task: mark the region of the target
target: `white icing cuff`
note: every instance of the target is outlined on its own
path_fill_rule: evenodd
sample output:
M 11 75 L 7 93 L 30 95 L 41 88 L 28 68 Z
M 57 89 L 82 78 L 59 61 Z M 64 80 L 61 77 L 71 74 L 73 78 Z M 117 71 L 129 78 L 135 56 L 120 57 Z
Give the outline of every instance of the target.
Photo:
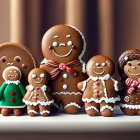
M 100 110 L 101 113 L 104 109 L 111 109 L 109 110 L 114 111 L 115 108 L 111 106 L 107 105 L 103 106 Z
M 27 105 L 22 105 L 24 106 L 0 106 L 0 108 L 23 108 Z
M 88 102 L 89 103 L 93 101 L 97 103 L 102 103 L 100 102 L 105 101 L 107 103 L 115 103 L 116 101 L 120 101 L 120 96 L 116 96 L 118 97 L 113 98 L 115 97 L 109 98 L 102 97 L 101 99 L 89 98 L 91 99 L 87 98 L 82 98 L 83 103 L 84 102 Z
M 9 85 L 10 84 L 15 84 L 17 85 L 21 82 L 19 80 L 15 81 L 11 81 L 7 80 L 4 82 Z
M 39 113 L 41 114 L 41 115 L 45 113 L 50 114 L 50 111 L 46 110 L 43 111 Z
M 29 109 L 28 114 L 31 113 L 37 114 L 38 113 L 34 110 L 30 110 Z
M 44 84 L 41 88 L 43 92 L 44 90 L 44 93 L 47 89 L 47 86 L 45 85 Z
M 42 105 L 46 106 L 51 104 L 54 103 L 54 100 L 49 101 L 45 102 L 41 102 L 41 101 L 34 102 L 28 101 L 23 99 L 22 101 L 27 105 L 31 105 L 35 106 L 39 104 Z
M 35 88 L 31 85 L 28 86 L 28 87 L 30 91 L 33 91 L 34 89 Z
M 137 109 L 135 110 L 140 109 L 140 105 L 132 105 L 124 104 L 120 103 L 120 107 L 124 108 L 133 109 Z
M 71 106 L 75 106 L 80 109 L 81 107 L 77 104 L 74 102 L 72 102 L 68 104 L 64 107 L 64 109 Z
M 67 95 L 82 95 L 82 93 L 80 92 L 53 92 L 50 94 L 55 95 L 62 95 L 60 94 Z
M 98 112 L 100 111 L 94 106 L 90 106 L 84 109 L 87 111 L 93 109 Z

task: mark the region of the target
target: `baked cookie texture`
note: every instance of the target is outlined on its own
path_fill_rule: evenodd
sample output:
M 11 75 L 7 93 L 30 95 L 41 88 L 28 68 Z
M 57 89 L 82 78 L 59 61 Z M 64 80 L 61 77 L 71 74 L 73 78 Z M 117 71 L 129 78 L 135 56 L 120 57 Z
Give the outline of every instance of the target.
M 95 116 L 100 112 L 102 116 L 108 117 L 106 116 L 111 116 L 114 109 L 114 106 L 115 102 L 120 101 L 120 96 L 116 93 L 119 91 L 119 87 L 121 87 L 121 83 L 120 83 L 112 78 L 112 76 L 115 70 L 115 66 L 112 60 L 109 58 L 105 56 L 101 55 L 96 55 L 89 60 L 86 66 L 86 72 L 89 77 L 88 79 L 82 82 L 78 83 L 78 85 L 77 85 L 79 89 L 80 90 L 84 92 L 82 98 L 82 99 L 85 104 L 85 109 L 86 113 L 90 116 Z
M 78 113 L 83 103 L 82 102 L 82 92 L 77 88 L 77 84 L 81 81 L 85 80 L 85 62 L 82 61 L 82 57 L 85 51 L 86 47 L 86 42 L 84 37 L 82 33 L 76 28 L 72 26 L 64 25 L 56 25 L 49 29 L 44 35 L 42 41 L 42 51 L 44 58 L 44 59 L 41 63 L 40 67 L 44 69 L 49 73 L 51 81 L 50 84 L 51 90 L 51 94 L 52 94 L 55 101 L 52 111 L 55 112 L 59 109 L 61 103 L 63 107 L 65 112 L 69 114 L 74 114 Z
M 119 74 L 122 79 L 123 85 L 124 85 L 124 89 L 122 91 L 120 95 L 121 97 L 121 101 L 120 106 L 123 112 L 127 115 L 132 115 L 139 114 L 140 116 L 140 50 L 138 49 L 131 49 L 126 51 L 119 57 L 118 64 L 118 70 Z
M 27 109 L 28 115 L 32 116 L 36 116 L 39 110 L 41 115 L 44 116 L 48 116 L 50 113 L 50 105 L 55 101 L 52 98 L 51 94 L 50 96 L 50 89 L 47 85 L 48 83 L 49 77 L 45 70 L 40 68 L 36 68 L 32 70 L 31 71 L 28 76 L 28 79 L 29 85 L 26 87 L 27 91 L 24 97 L 23 102 L 27 105 Z
M 20 108 L 24 108 L 26 105 L 22 102 L 22 98 L 23 98 L 26 92 L 26 91 L 24 87 L 20 81 L 21 77 L 22 77 L 22 73 L 21 73 L 20 69 L 14 66 L 9 66 L 4 70 L 2 75 L 4 80 L 4 82 L 1 87 L 0 90 L 0 103 L 1 113 L 3 116 L 7 116 L 11 114 L 12 110 L 15 116 L 18 116 L 22 115 L 22 109 Z

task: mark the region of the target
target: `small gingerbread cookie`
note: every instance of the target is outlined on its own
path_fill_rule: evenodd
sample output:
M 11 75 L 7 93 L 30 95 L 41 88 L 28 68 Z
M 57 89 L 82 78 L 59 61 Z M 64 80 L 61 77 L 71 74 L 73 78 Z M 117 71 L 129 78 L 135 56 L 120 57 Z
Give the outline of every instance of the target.
M 30 50 L 28 48 L 21 44 L 15 43 L 8 42 L 10 43 L 5 43 L 0 45 L 0 77 L 1 75 L 2 77 L 2 73 L 5 68 L 11 66 L 15 66 L 21 70 L 22 74 L 21 82 L 22 82 L 24 86 L 26 86 L 28 82 L 27 80 L 28 74 L 32 69 L 36 67 L 36 63 L 35 59 L 32 54 Z M 4 81 L 1 77 L 0 84 L 1 86 Z
M 83 95 L 82 99 L 85 104 L 85 110 L 88 115 L 93 116 L 97 115 L 99 111 L 100 113 L 101 111 L 102 116 L 111 116 L 114 109 L 114 106 L 115 102 L 120 101 L 120 98 L 118 94 L 117 96 L 117 91 L 119 90 L 118 85 L 118 81 L 114 80 L 112 77 L 113 74 L 115 70 L 115 66 L 112 60 L 105 56 L 101 55 L 97 55 L 93 57 L 88 61 L 86 68 L 87 75 L 90 77 L 85 81 L 78 83 L 78 88 L 84 92 Z
M 30 85 L 26 86 L 27 92 L 24 97 L 23 102 L 27 105 L 27 109 L 28 115 L 33 116 L 37 115 L 38 109 L 40 110 L 40 114 L 43 116 L 48 116 L 50 113 L 50 105 L 54 102 L 50 94 L 50 89 L 47 85 L 49 79 L 48 75 L 44 69 L 39 68 L 35 68 L 29 73 L 28 77 L 28 81 Z
M 85 80 L 85 64 L 81 59 L 84 53 L 86 48 L 86 44 L 85 39 L 82 33 L 76 28 L 72 26 L 64 25 L 56 25 L 48 30 L 43 37 L 42 42 L 42 49 L 43 55 L 45 58 L 41 63 L 40 67 L 44 69 L 49 73 L 51 80 L 51 92 L 55 100 L 54 107 L 53 109 L 59 109 L 59 108 L 62 102 L 62 104 L 65 112 L 69 114 L 74 114 L 78 113 L 83 103 L 82 102 L 82 93 L 77 87 L 77 83 L 81 81 Z
M 13 110 L 13 112 L 15 116 L 19 116 L 22 115 L 22 110 L 20 109 L 25 107 L 25 105 L 22 101 L 22 99 L 24 96 L 26 92 L 25 88 L 24 87 L 20 82 L 20 80 L 22 76 L 20 69 L 14 66 L 10 66 L 6 68 L 3 72 L 3 78 L 5 81 L 2 85 L 0 89 L 0 108 L 2 108 L 1 113 L 4 116 L 8 116 Z
M 119 67 L 118 66 L 119 70 L 118 71 L 122 79 L 123 85 L 124 83 L 124 88 L 120 95 L 121 95 L 121 101 L 120 105 L 123 112 L 128 115 L 132 115 L 139 114 L 140 116 L 140 50 L 138 49 L 132 49 L 124 52 L 120 57 L 118 61 Z

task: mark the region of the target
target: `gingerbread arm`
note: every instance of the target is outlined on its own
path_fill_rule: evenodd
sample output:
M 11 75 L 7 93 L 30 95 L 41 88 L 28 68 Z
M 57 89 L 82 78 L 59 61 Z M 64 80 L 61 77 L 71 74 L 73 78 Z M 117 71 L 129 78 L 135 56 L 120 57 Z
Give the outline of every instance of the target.
M 24 97 L 24 96 L 26 92 L 26 90 L 22 84 L 20 82 L 19 87 L 21 92 L 23 97 Z
M 84 82 L 83 80 L 81 83 L 80 81 L 77 85 L 78 89 L 82 91 L 83 86 Z
M 4 90 L 6 87 L 6 83 L 4 82 L 1 87 L 0 90 L 0 101 L 2 98 Z

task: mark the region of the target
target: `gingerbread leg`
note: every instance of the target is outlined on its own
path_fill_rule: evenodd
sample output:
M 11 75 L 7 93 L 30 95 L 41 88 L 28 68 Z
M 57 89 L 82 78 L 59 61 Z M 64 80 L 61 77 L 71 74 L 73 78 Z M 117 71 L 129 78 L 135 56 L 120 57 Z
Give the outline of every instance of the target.
M 69 114 L 75 114 L 79 112 L 83 104 L 82 102 L 82 98 L 81 95 L 77 94 L 79 95 L 63 95 L 63 99 L 62 97 L 63 101 L 62 102 L 64 109 L 64 111 Z
M 107 117 L 111 116 L 114 109 L 114 104 L 110 103 L 107 103 L 104 101 L 100 103 L 100 112 L 102 116 Z
M 17 116 L 21 116 L 22 114 L 22 109 L 20 108 L 14 108 L 13 111 L 14 115 Z
M 85 102 L 85 109 L 86 113 L 90 116 L 94 116 L 98 115 L 99 109 L 99 104 L 95 103 L 96 102 L 91 102 L 89 103 Z
M 13 109 L 7 108 L 2 108 L 1 113 L 3 116 L 9 116 L 11 114 L 12 110 Z
M 27 111 L 29 116 L 36 116 L 38 111 L 38 105 L 36 106 L 32 106 L 28 105 L 27 107 Z
M 39 108 L 41 116 L 46 117 L 44 116 L 48 116 L 50 113 L 50 106 L 47 106 L 39 105 Z
M 140 111 L 136 111 L 135 109 L 123 108 L 121 108 L 122 112 L 123 112 L 127 115 L 130 115 L 131 116 L 136 114 L 137 112 L 140 116 Z

